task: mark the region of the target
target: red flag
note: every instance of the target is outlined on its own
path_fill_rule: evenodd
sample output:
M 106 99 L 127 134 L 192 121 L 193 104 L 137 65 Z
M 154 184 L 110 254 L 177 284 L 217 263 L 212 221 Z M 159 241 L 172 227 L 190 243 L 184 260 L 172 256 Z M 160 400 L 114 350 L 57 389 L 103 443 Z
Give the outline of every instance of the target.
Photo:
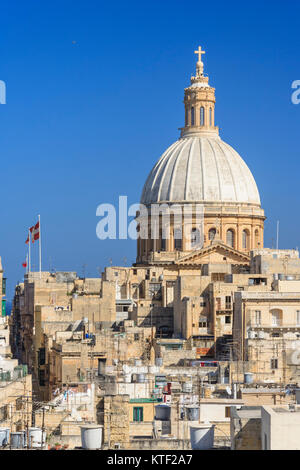
M 32 243 L 34 243 L 34 241 L 39 239 L 40 238 L 40 234 L 39 223 L 38 221 L 37 224 L 34 226 L 30 228 L 31 236 Z
M 32 231 L 33 231 L 35 226 L 33 226 L 29 228 L 29 230 L 31 234 L 31 239 L 32 237 Z M 29 242 L 29 233 L 28 236 L 25 242 L 25 244 L 28 244 Z
M 29 228 L 29 230 L 31 234 L 31 242 L 34 243 L 34 241 L 39 239 L 40 237 L 39 222 L 37 222 L 37 224 Z M 25 244 L 28 244 L 29 242 L 29 234 L 25 242 Z
M 27 266 L 27 262 L 23 262 L 25 263 L 22 263 L 22 265 L 25 269 Z

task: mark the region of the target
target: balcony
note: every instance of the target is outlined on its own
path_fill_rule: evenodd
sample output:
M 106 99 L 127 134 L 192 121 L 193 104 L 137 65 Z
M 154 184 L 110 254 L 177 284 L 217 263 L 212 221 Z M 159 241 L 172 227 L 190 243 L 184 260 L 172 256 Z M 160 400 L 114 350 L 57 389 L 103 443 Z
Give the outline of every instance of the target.
M 247 327 L 254 329 L 299 329 L 299 333 L 300 331 L 300 325 L 295 322 L 296 323 L 285 323 L 278 321 L 280 322 L 272 323 L 273 322 L 265 323 L 266 322 L 259 323 L 255 321 L 250 321 L 247 323 Z

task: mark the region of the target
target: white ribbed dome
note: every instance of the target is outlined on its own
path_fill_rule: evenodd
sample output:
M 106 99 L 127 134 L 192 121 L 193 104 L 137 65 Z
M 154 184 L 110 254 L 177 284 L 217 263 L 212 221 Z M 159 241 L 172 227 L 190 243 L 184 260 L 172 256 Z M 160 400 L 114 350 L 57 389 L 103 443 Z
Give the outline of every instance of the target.
M 169 202 L 201 202 L 206 203 L 213 202 L 246 203 L 260 205 L 259 193 L 253 176 L 246 164 L 236 151 L 229 145 L 222 141 L 217 134 L 211 135 L 199 135 L 183 137 L 168 148 L 153 168 L 144 186 L 141 199 L 141 203 L 145 204 Z

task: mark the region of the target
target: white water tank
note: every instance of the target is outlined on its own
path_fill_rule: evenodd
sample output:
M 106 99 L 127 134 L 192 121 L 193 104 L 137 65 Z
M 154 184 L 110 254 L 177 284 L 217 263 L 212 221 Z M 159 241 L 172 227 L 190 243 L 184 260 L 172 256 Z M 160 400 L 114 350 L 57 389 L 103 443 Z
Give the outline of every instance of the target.
M 214 440 L 214 425 L 200 425 L 196 427 L 190 427 L 190 438 L 191 446 L 193 450 L 209 450 L 213 448 Z
M 253 330 L 249 330 L 248 333 L 248 338 L 250 339 L 254 339 L 255 337 L 255 332 Z
M 189 382 L 183 382 L 182 387 L 182 391 L 185 393 L 191 393 L 192 391 L 192 382 L 188 381 Z
M 7 445 L 9 442 L 10 428 L 4 427 L 0 427 L 0 447 Z
M 192 406 L 192 405 L 186 407 L 186 412 L 187 420 L 190 421 L 199 421 L 200 411 L 199 406 Z
M 155 406 L 155 419 L 157 420 L 166 421 L 170 420 L 171 412 L 171 407 L 168 405 L 164 404 L 160 404 Z
M 253 383 L 253 373 L 247 372 L 248 373 L 244 373 L 244 383 L 249 384 Z
M 81 434 L 82 448 L 89 450 L 101 449 L 102 445 L 103 430 L 103 426 L 101 425 L 95 425 L 91 424 L 89 425 L 81 426 Z
M 45 446 L 46 440 L 46 434 L 45 430 L 42 434 L 42 429 L 37 427 L 30 427 L 29 430 L 29 447 L 32 448 L 41 448 Z M 43 433 L 43 437 L 42 439 L 42 435 Z
M 129 373 L 130 374 L 125 374 L 124 377 L 124 382 L 127 383 L 131 383 L 131 374 Z
M 24 449 L 26 445 L 26 432 L 24 431 L 21 431 L 17 432 L 11 432 L 10 439 L 10 444 L 11 448 L 16 449 Z

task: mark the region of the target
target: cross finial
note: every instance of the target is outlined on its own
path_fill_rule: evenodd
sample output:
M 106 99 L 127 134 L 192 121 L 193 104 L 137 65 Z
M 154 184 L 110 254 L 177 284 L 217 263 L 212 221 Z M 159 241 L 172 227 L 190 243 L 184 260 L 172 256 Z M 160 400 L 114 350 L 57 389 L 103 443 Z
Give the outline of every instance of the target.
M 198 62 L 202 62 L 201 61 L 202 54 L 205 54 L 205 51 L 202 50 L 200 45 L 198 48 L 199 49 L 193 52 L 196 54 L 198 54 Z

